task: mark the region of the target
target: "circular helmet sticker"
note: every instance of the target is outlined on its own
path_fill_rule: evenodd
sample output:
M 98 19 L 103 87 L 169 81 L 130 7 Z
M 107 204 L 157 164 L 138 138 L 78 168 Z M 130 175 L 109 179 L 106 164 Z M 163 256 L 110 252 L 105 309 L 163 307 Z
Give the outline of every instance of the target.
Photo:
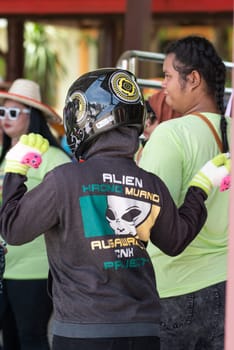
M 140 93 L 139 88 L 137 84 L 132 78 L 131 76 L 124 72 L 118 71 L 111 76 L 110 81 L 111 87 L 113 91 L 117 98 L 125 102 L 132 103 L 130 102 L 134 103 L 137 102 L 140 98 Z
M 85 95 L 82 92 L 76 91 L 69 96 L 69 102 L 71 102 L 73 104 L 75 113 L 76 121 L 79 126 L 85 120 L 87 108 L 87 103 Z

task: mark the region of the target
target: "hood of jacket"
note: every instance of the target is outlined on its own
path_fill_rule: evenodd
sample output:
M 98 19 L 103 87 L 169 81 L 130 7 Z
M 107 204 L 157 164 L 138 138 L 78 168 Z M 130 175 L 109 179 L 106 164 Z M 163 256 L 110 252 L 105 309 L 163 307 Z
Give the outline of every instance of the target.
M 133 158 L 139 146 L 139 131 L 134 127 L 119 127 L 99 135 L 91 144 L 87 151 L 83 155 L 82 159 L 86 160 L 94 155 L 102 157 L 102 156 L 115 157 L 122 157 Z

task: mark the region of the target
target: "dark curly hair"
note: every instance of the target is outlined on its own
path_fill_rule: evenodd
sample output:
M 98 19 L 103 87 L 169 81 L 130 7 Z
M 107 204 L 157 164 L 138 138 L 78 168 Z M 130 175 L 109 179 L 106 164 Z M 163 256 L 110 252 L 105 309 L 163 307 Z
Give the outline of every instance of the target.
M 224 115 L 225 111 L 224 102 L 224 98 L 226 74 L 226 68 L 221 58 L 218 54 L 212 43 L 204 37 L 196 36 L 187 36 L 171 43 L 166 47 L 165 54 L 167 55 L 172 53 L 175 54 L 174 68 L 179 74 L 182 81 L 186 81 L 188 73 L 189 75 L 194 69 L 201 75 L 206 83 L 208 94 L 215 97 L 216 104 L 221 116 L 220 125 L 223 148 L 223 152 L 227 152 L 229 148 L 227 137 L 227 123 Z

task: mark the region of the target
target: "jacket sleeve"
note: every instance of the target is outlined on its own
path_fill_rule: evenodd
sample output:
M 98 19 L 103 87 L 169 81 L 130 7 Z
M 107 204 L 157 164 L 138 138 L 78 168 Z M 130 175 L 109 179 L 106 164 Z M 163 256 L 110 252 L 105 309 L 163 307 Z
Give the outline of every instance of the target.
M 7 173 L 4 178 L 3 187 L 3 200 L 0 215 L 1 235 L 6 241 L 8 243 L 12 245 L 20 245 L 31 241 L 48 230 L 58 222 L 58 217 L 56 211 L 56 195 L 53 184 L 53 178 L 51 172 L 46 175 L 46 176 L 43 182 L 33 189 L 27 192 L 27 188 L 24 183 L 27 179 L 26 177 L 18 174 Z
M 204 191 L 197 187 L 190 187 L 187 192 L 184 202 L 178 210 L 168 190 L 165 187 L 163 197 L 163 206 L 159 217 L 151 231 L 151 242 L 166 254 L 172 256 L 178 255 L 187 247 L 200 231 L 206 220 L 207 216 L 207 210 L 205 204 L 207 197 Z

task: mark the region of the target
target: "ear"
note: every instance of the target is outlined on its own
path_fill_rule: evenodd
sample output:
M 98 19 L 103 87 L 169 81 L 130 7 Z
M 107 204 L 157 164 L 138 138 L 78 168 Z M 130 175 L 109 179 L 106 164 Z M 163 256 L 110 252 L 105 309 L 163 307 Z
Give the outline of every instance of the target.
M 193 89 L 199 86 L 201 82 L 201 77 L 198 71 L 194 70 L 188 75 L 188 79 L 190 83 L 191 88 Z

